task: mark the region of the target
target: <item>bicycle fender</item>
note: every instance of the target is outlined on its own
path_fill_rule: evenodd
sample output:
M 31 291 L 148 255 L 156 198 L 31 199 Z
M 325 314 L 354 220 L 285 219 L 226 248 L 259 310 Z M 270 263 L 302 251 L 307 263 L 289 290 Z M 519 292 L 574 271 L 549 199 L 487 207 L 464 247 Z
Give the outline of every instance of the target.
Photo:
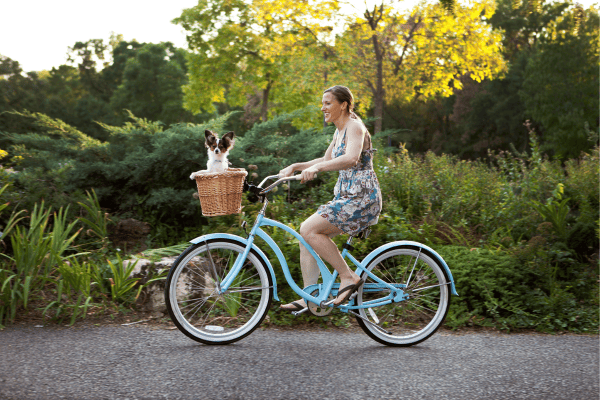
M 215 233 L 201 236 L 194 239 L 190 240 L 190 243 L 195 244 L 208 240 L 215 239 L 226 239 L 235 241 L 239 243 L 244 246 L 247 246 L 248 240 L 239 236 L 230 234 L 222 233 Z M 252 248 L 263 260 L 267 266 L 272 278 L 273 286 L 273 296 L 276 301 L 280 301 L 277 294 L 277 286 L 275 274 L 272 266 L 269 260 L 265 254 L 256 245 L 252 244 Z
M 424 244 L 412 241 L 394 241 L 381 246 L 374 250 L 366 256 L 363 260 L 361 264 L 365 266 L 367 265 L 376 257 L 381 253 L 391 248 L 402 246 L 409 246 L 416 247 L 421 249 L 430 256 L 436 259 L 443 267 L 450 281 L 452 294 L 458 296 L 455 286 L 453 277 L 449 267 L 440 255 L 434 250 Z

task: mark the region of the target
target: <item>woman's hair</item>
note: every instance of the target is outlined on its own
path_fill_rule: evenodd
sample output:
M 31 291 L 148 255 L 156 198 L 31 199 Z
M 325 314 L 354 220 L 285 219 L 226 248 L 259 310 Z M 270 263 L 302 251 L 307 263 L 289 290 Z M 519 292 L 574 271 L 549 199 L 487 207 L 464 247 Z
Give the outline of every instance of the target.
M 357 120 L 367 129 L 366 126 L 362 120 L 354 111 L 354 98 L 349 88 L 341 85 L 336 85 L 327 89 L 322 93 L 330 93 L 342 104 L 347 101 L 348 107 L 347 111 L 349 112 L 351 118 Z
M 347 87 L 340 85 L 336 85 L 325 90 L 323 93 L 327 93 L 330 92 L 342 105 L 345 101 L 348 105 L 348 109 L 346 110 L 350 113 L 353 113 L 354 107 L 354 98 L 351 92 Z

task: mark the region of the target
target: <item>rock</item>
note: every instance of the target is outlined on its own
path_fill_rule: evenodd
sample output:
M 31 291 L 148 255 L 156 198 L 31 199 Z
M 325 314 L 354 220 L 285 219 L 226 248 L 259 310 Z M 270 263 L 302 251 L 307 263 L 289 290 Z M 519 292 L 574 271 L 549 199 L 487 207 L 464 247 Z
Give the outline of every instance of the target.
M 123 268 L 126 268 L 135 262 L 135 266 L 130 276 L 132 278 L 138 279 L 138 283 L 142 285 L 155 278 L 161 274 L 169 270 L 176 258 L 177 257 L 165 257 L 160 260 L 155 262 L 148 259 L 139 258 L 135 258 L 123 261 Z M 150 283 L 143 289 L 136 303 L 146 311 L 163 314 L 167 312 L 164 300 L 164 287 L 165 279 Z
M 126 269 L 131 265 L 129 264 L 135 263 L 135 266 L 131 274 L 132 277 L 140 277 L 143 275 L 143 271 L 147 270 L 149 265 L 153 264 L 151 260 L 145 259 L 141 259 L 133 258 L 135 259 L 127 260 L 123 261 L 123 268 Z
M 169 270 L 178 257 L 163 257 L 160 261 L 153 262 L 147 259 L 132 259 L 123 261 L 123 267 L 125 268 L 132 263 L 137 262 L 131 277 L 139 279 L 139 284 L 144 284 L 164 272 Z M 163 314 L 167 313 L 164 297 L 165 280 L 163 279 L 151 283 L 143 289 L 137 303 L 145 311 Z M 196 257 L 188 262 L 196 267 L 193 280 L 191 277 L 184 275 L 179 281 L 177 291 L 181 294 L 189 293 L 192 287 L 197 288 L 199 284 L 203 284 L 207 290 L 211 291 L 215 288 L 209 285 L 211 281 L 209 273 L 209 261 L 205 258 Z M 194 295 L 202 296 L 203 290 L 198 291 Z

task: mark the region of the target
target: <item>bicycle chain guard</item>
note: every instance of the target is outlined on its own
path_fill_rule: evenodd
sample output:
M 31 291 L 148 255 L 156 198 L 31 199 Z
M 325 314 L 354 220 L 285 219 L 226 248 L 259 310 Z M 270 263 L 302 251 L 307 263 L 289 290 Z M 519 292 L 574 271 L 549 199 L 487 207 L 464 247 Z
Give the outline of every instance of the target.
M 308 308 L 310 313 L 316 316 L 321 317 L 329 315 L 333 310 L 334 309 L 333 307 L 329 307 L 323 308 L 321 306 L 309 301 L 308 302 Z M 319 293 L 319 289 L 315 289 L 311 294 L 311 296 L 316 297 L 318 297 Z M 333 300 L 333 296 L 330 294 L 326 302 L 332 300 Z

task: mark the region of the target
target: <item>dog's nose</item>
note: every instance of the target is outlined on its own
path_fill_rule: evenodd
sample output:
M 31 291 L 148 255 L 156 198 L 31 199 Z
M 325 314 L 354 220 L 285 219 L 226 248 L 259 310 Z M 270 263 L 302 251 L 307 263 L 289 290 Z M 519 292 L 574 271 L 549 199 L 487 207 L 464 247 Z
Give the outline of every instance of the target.
M 220 152 L 221 151 L 217 148 L 216 150 L 215 148 L 215 154 L 219 154 Z

